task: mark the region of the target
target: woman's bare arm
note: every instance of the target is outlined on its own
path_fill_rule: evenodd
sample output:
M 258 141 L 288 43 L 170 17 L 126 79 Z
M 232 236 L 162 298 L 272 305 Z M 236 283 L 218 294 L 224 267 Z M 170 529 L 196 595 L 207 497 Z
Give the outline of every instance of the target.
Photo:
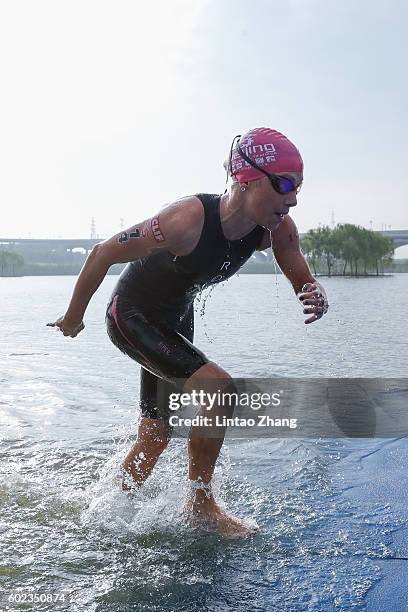
M 277 262 L 282 272 L 290 281 L 296 294 L 300 292 L 304 284 L 309 283 L 313 283 L 315 280 L 312 274 L 305 258 L 300 248 L 300 244 L 298 231 L 293 219 L 287 215 L 284 219 L 278 226 L 273 233 L 272 244 L 273 252 Z
M 84 328 L 82 320 L 89 302 L 105 277 L 111 265 L 115 263 L 124 263 L 146 257 L 156 251 L 165 250 L 180 254 L 189 247 L 189 243 L 193 243 L 200 231 L 200 217 L 201 211 L 192 198 L 169 205 L 157 215 L 127 229 L 96 245 L 89 255 L 77 279 L 69 305 L 65 315 L 49 325 L 59 327 L 64 334 L 74 337 Z
M 324 288 L 313 276 L 306 260 L 301 250 L 298 232 L 294 221 L 287 215 L 273 233 L 272 247 L 277 262 L 282 271 L 291 283 L 298 298 L 303 305 L 303 313 L 309 317 L 305 320 L 306 324 L 312 323 L 326 314 L 329 306 L 327 296 Z

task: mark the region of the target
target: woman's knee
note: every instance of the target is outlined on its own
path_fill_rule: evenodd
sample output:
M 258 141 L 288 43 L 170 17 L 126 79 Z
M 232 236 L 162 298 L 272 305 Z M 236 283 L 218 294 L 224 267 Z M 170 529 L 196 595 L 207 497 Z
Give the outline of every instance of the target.
M 207 362 L 198 369 L 186 382 L 186 384 L 190 381 L 197 381 L 201 379 L 218 379 L 228 381 L 232 381 L 232 378 L 227 371 L 222 368 L 214 362 Z
M 235 406 L 237 394 L 237 388 L 233 379 L 230 374 L 214 362 L 209 362 L 198 370 L 185 382 L 184 389 L 188 394 L 195 390 L 199 391 L 203 390 L 207 395 L 216 398 L 220 403 L 219 408 L 224 407 L 230 416 L 232 415 Z

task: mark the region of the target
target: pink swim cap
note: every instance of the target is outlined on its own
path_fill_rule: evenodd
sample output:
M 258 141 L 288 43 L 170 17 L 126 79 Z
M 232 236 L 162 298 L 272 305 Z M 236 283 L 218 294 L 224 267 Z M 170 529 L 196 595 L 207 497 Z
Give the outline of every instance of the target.
M 253 129 L 244 134 L 235 146 L 232 152 L 231 167 L 231 175 L 237 182 L 250 182 L 266 176 L 261 172 L 252 166 L 238 153 L 237 144 L 247 156 L 265 171 L 270 173 L 293 172 L 303 172 L 303 162 L 300 153 L 294 144 L 280 132 L 269 128 L 262 127 Z M 224 163 L 224 167 L 228 168 L 228 158 Z

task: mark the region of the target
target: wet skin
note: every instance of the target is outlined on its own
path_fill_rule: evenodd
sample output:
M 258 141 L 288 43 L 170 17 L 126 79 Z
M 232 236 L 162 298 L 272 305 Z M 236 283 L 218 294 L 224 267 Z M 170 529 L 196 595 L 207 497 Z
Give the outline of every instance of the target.
M 257 181 L 233 184 L 230 193 L 222 195 L 220 206 L 220 214 L 223 233 L 228 240 L 236 240 L 247 234 L 258 224 L 266 229 L 259 250 L 263 250 L 272 245 L 276 259 L 282 271 L 290 281 L 297 296 L 304 306 L 303 313 L 309 316 L 304 322 L 308 324 L 321 318 L 328 308 L 327 298 L 323 288 L 313 277 L 299 247 L 299 239 L 295 224 L 288 214 L 291 208 L 297 205 L 297 193 L 279 194 L 274 190 L 268 178 L 264 177 Z M 160 235 L 167 238 L 158 243 L 148 230 L 150 226 L 149 220 L 131 228 L 134 232 L 139 228 L 140 239 L 123 241 L 122 235 L 116 235 L 97 246 L 89 256 L 78 278 L 70 304 L 65 315 L 47 325 L 58 328 L 65 336 L 74 338 L 85 328 L 82 319 L 88 303 L 112 264 L 130 261 L 147 256 L 158 249 L 163 248 L 176 255 L 190 254 L 199 240 L 203 225 L 203 208 L 198 198 L 191 196 L 166 207 L 160 215 Z M 211 481 L 223 438 L 216 440 L 198 434 L 192 426 L 189 443 L 189 478 L 192 483 L 200 481 L 207 489 L 193 489 L 186 503 L 185 510 L 196 522 L 211 526 L 227 536 L 242 536 L 255 534 L 256 530 L 240 519 L 232 516 L 217 504 L 211 491 Z M 161 453 L 167 445 L 170 434 L 165 427 L 160 427 L 158 432 L 153 419 L 141 418 L 137 441 L 124 460 L 123 467 L 136 484 L 141 484 L 149 475 Z M 217 378 L 228 381 L 230 375 L 214 362 L 209 362 L 196 371 L 186 384 L 205 389 L 206 380 Z M 304 179 L 300 173 L 280 173 L 295 179 L 297 185 Z

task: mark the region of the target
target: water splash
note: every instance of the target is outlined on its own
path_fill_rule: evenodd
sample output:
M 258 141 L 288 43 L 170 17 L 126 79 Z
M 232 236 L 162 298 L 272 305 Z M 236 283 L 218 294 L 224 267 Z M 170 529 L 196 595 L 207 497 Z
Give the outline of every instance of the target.
M 204 318 L 206 305 L 214 290 L 216 286 L 215 284 L 208 286 L 201 286 L 199 291 L 195 298 L 197 305 L 196 311 L 198 312 L 202 321 L 203 330 L 206 338 L 209 342 L 209 343 L 214 344 L 214 340 L 208 335 L 207 324 Z
M 273 237 L 272 230 L 269 230 L 270 235 L 271 251 L 274 268 L 275 276 L 275 296 L 276 300 L 275 309 L 275 313 L 276 315 L 274 323 L 276 327 L 279 311 L 279 296 L 278 275 L 278 271 L 276 259 L 273 250 Z

